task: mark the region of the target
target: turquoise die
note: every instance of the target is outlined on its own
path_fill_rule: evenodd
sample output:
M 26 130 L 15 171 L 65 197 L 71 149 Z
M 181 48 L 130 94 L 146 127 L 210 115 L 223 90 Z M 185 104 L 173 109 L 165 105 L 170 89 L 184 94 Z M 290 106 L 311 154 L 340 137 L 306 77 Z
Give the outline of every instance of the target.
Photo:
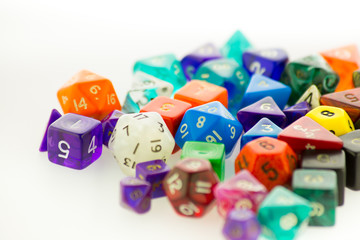
M 244 51 L 252 47 L 251 43 L 250 43 L 244 35 L 238 30 L 237 30 L 220 50 L 223 56 L 227 58 L 233 59 L 238 62 L 241 67 L 243 65 L 242 60 L 242 56 Z

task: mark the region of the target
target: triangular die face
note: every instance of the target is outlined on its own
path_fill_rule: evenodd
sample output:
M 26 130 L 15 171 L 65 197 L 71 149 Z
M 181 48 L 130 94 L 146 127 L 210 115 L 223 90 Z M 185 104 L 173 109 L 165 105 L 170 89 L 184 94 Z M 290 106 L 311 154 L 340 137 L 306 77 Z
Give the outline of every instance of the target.
M 311 109 L 313 109 L 319 106 L 320 104 L 320 100 L 321 94 L 317 87 L 315 85 L 311 85 L 298 100 L 296 103 L 297 104 L 305 101 L 306 102 L 308 103 Z
M 282 89 L 287 88 L 287 86 L 279 82 L 265 76 L 254 74 L 250 81 L 250 82 L 245 94 L 249 92 L 269 91 L 271 91 L 275 89 Z
M 175 60 L 175 56 L 172 54 L 168 54 L 164 55 L 161 55 L 141 60 L 138 62 L 136 63 L 141 63 L 143 64 L 152 66 L 157 67 L 163 67 L 169 70 L 171 69 L 172 65 Z
M 246 134 L 253 135 L 259 135 L 264 134 L 268 136 L 269 135 L 277 135 L 283 130 L 279 127 L 269 119 L 267 118 L 262 118 L 259 122 L 250 129 Z
M 323 149 L 329 149 L 338 150 L 342 148 L 343 144 L 342 140 L 313 120 L 311 118 L 304 116 L 293 123 L 286 128 L 278 135 L 278 139 L 287 142 L 293 150 L 298 151 L 308 150 Z
M 273 61 L 281 61 L 288 58 L 287 54 L 283 49 L 271 48 L 267 48 L 269 49 L 252 50 L 248 50 L 248 54 L 249 52 L 250 54 L 261 58 L 266 59 Z
M 277 186 L 270 192 L 264 201 L 261 206 L 267 206 L 265 207 L 274 206 L 283 206 L 281 207 L 290 206 L 299 206 L 303 205 L 305 206 L 309 206 L 309 202 L 307 200 L 282 186 Z
M 285 113 L 286 112 L 303 112 L 307 113 L 310 109 L 310 107 L 308 103 L 309 102 L 304 101 L 302 102 L 297 103 L 294 105 L 289 107 L 282 111 Z
M 326 58 L 331 58 L 338 59 L 344 61 L 356 63 L 358 64 L 360 62 L 359 59 L 360 59 L 358 50 L 356 45 L 350 45 L 346 46 L 334 49 L 320 53 Z
M 223 105 L 223 104 L 218 101 L 215 101 L 208 103 L 192 108 L 191 110 L 196 110 L 204 113 L 215 114 L 219 114 L 224 110 L 222 109 L 226 109 Z
M 272 115 L 276 115 L 285 116 L 276 103 L 273 99 L 272 97 L 266 97 L 262 99 L 240 110 L 242 112 L 252 112 L 262 114 Z

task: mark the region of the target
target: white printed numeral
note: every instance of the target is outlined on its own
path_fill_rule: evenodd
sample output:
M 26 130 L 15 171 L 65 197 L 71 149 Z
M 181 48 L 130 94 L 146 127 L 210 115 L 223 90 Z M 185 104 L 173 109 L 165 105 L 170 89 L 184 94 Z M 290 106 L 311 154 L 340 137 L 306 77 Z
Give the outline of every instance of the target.
M 62 140 L 60 142 L 59 140 L 58 146 L 59 150 L 64 154 L 58 154 L 58 157 L 66 159 L 68 158 L 70 146 L 66 141 Z M 65 145 L 66 149 L 63 148 L 63 145 Z
M 84 98 L 83 97 L 79 100 L 81 101 L 77 104 L 76 99 L 73 100 L 76 112 L 77 110 L 78 112 L 80 107 L 81 108 L 87 109 L 87 105 Z
M 93 136 L 89 145 L 88 149 L 88 153 L 92 152 L 95 153 L 95 149 L 97 148 L 96 143 L 95 136 Z
M 115 95 L 114 93 L 110 94 L 107 94 L 107 101 L 108 105 L 112 104 L 112 105 L 116 104 L 116 100 Z
M 211 193 L 211 188 L 212 184 L 210 182 L 198 181 L 197 180 L 196 185 L 195 191 L 198 193 L 207 194 Z
M 176 192 L 177 191 L 181 189 L 183 185 L 178 173 L 176 173 L 173 175 L 169 178 L 168 178 L 167 182 L 169 190 L 172 195 L 174 195 Z
M 252 73 L 253 71 L 253 73 L 262 75 L 266 70 L 265 68 L 262 68 L 260 62 L 256 61 L 254 61 L 250 66 L 249 68 Z
M 190 202 L 187 204 L 183 204 L 179 206 L 179 211 L 183 214 L 187 216 L 190 216 L 195 214 L 193 213 L 199 213 L 200 211 L 194 203 Z

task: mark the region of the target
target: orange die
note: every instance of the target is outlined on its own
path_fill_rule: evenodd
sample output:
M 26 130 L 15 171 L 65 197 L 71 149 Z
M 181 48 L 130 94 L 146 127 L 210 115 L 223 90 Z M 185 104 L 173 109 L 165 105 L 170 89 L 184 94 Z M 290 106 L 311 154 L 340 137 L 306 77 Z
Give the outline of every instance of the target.
M 228 94 L 226 88 L 209 83 L 205 81 L 197 80 L 192 80 L 176 92 L 174 98 L 182 101 L 190 103 L 192 107 L 196 107 L 213 101 L 218 101 L 222 103 L 227 109 L 228 105 Z
M 235 161 L 235 173 L 236 173 L 243 169 L 249 170 L 260 182 L 266 186 L 269 191 L 277 185 L 283 185 L 289 183 L 293 172 L 297 166 L 297 156 L 286 142 L 274 138 L 266 137 L 261 137 L 246 144 L 240 152 Z
M 112 84 L 110 80 L 86 70 L 82 70 L 74 76 L 64 85 L 58 90 L 57 96 L 64 113 L 75 113 L 101 120 L 111 112 L 114 110 L 121 110 L 121 106 Z
M 352 77 L 352 73 L 360 67 L 360 58 L 358 50 L 355 45 L 351 45 L 343 47 L 323 52 L 321 54 L 327 62 L 340 77 L 340 81 L 335 91 L 338 92 L 354 88 L 354 85 Z

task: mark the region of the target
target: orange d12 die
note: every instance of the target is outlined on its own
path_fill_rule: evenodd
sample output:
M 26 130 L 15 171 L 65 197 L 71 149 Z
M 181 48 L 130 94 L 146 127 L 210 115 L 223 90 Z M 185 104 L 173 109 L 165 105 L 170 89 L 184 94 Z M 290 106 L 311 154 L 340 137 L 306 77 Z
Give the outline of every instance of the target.
M 101 120 L 114 110 L 121 110 L 121 106 L 112 84 L 110 80 L 86 70 L 82 70 L 71 78 L 69 81 L 58 90 L 57 96 L 64 113 L 74 113 Z
M 252 141 L 245 145 L 235 160 L 235 173 L 236 173 L 243 169 L 246 169 L 252 173 L 269 191 L 276 186 L 285 184 L 289 182 L 292 176 L 293 171 L 296 169 L 298 161 L 296 155 L 286 142 L 276 139 L 268 137 L 263 137 Z

